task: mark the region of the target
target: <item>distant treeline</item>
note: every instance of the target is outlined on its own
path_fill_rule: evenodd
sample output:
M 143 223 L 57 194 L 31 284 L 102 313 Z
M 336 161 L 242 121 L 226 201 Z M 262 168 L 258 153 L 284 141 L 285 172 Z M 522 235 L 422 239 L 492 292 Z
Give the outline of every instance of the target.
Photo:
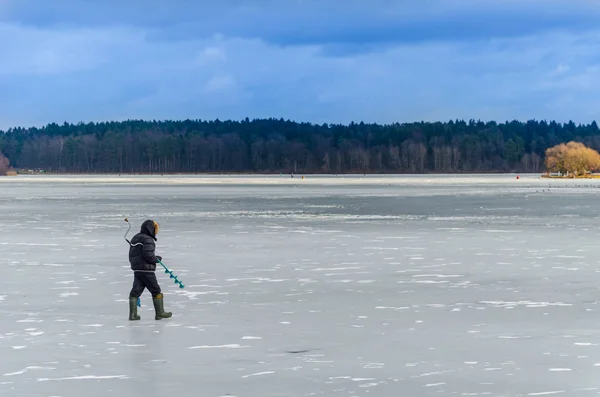
M 424 173 L 428 172 L 451 173 L 476 172 L 539 172 L 544 170 L 544 154 L 546 149 L 563 142 L 576 141 L 600 151 L 600 132 L 595 121 L 587 125 L 539 121 L 497 123 L 477 121 L 426 122 L 384 125 L 360 123 L 342 125 L 301 123 L 279 119 L 245 120 L 239 121 L 138 121 L 68 124 L 50 124 L 42 128 L 14 128 L 0 132 L 0 150 L 15 168 L 42 169 L 51 172 L 102 173 L 234 172 L 279 173 Z

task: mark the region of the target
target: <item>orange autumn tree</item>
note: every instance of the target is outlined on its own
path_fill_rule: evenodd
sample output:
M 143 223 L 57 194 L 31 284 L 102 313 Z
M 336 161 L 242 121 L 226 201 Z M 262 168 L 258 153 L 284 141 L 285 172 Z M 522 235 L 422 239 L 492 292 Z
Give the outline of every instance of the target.
M 566 144 L 562 143 L 546 150 L 545 164 L 548 171 L 575 176 L 579 175 L 583 175 L 589 172 L 600 169 L 600 155 L 597 151 L 587 147 L 581 143 L 572 141 Z
M 7 173 L 10 169 L 10 163 L 8 159 L 0 152 L 0 175 L 6 175 Z

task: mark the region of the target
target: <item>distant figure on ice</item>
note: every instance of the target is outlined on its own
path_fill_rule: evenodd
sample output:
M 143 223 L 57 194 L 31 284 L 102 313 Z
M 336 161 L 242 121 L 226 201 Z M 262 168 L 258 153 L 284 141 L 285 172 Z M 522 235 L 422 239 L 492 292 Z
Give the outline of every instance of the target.
M 171 317 L 173 313 L 164 311 L 163 295 L 155 274 L 156 266 L 159 260 L 162 261 L 162 257 L 155 255 L 155 240 L 160 228 L 158 223 L 152 220 L 145 220 L 141 226 L 140 232 L 132 238 L 129 251 L 129 261 L 134 274 L 133 286 L 129 296 L 129 320 L 133 321 L 141 319 L 137 312 L 137 302 L 146 287 L 151 293 L 155 310 L 155 319 L 158 320 Z

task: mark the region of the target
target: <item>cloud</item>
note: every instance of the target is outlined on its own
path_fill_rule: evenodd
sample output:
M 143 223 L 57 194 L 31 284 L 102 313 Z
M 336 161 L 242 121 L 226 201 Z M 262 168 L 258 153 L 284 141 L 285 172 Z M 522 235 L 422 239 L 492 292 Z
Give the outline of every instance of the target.
M 213 118 L 281 117 L 318 123 L 360 121 L 384 122 L 481 118 L 498 120 L 539 118 L 588 122 L 594 119 L 600 104 L 597 98 L 600 36 L 599 7 L 590 1 L 574 0 L 568 3 L 546 0 L 517 2 L 426 0 L 416 3 L 374 0 L 370 3 L 350 0 L 345 3 L 304 0 L 249 2 L 222 1 L 202 6 L 202 2 L 174 1 L 169 9 L 164 1 L 131 2 L 66 0 L 53 5 L 25 0 L 0 3 L 0 54 L 0 129 L 18 125 L 39 125 L 54 121 L 93 121 L 133 118 Z
M 114 0 L 64 0 L 60 2 L 40 2 L 36 0 L 10 0 L 10 18 L 21 23 L 41 27 L 71 26 L 80 27 L 130 26 L 151 30 L 150 39 L 172 41 L 205 38 L 218 33 L 231 37 L 259 39 L 271 44 L 284 45 L 360 44 L 377 43 L 397 43 L 516 37 L 555 30 L 584 31 L 597 28 L 600 18 L 600 7 L 592 0 L 531 0 L 525 1 L 501 0 L 421 0 L 417 2 L 413 0 L 330 0 L 260 0 L 205 2 L 185 0 L 160 1 L 156 0 L 123 2 Z

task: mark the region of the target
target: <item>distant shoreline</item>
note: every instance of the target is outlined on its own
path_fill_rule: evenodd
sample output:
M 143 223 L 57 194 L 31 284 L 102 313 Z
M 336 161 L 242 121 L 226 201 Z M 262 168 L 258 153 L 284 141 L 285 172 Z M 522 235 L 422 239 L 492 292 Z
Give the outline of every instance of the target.
M 559 176 L 541 175 L 542 178 L 551 179 L 600 179 L 600 175 L 596 174 L 592 175 L 574 176 Z
M 588 176 L 570 177 L 554 177 L 542 176 L 542 178 L 549 179 L 600 179 L 600 176 Z
M 176 172 L 122 172 L 122 173 L 108 172 L 39 172 L 17 171 L 17 175 L 43 175 L 66 176 L 100 175 L 107 176 L 174 176 L 178 175 L 193 176 L 275 176 L 279 175 L 284 176 L 289 176 L 294 175 L 294 177 L 309 176 L 347 176 L 376 175 L 380 176 L 393 175 L 419 176 L 438 175 L 534 175 L 542 175 L 538 172 L 530 173 L 507 172 L 499 171 L 485 171 L 463 172 L 427 172 L 423 173 L 365 172 L 327 173 L 312 172 L 300 173 L 278 172 Z

